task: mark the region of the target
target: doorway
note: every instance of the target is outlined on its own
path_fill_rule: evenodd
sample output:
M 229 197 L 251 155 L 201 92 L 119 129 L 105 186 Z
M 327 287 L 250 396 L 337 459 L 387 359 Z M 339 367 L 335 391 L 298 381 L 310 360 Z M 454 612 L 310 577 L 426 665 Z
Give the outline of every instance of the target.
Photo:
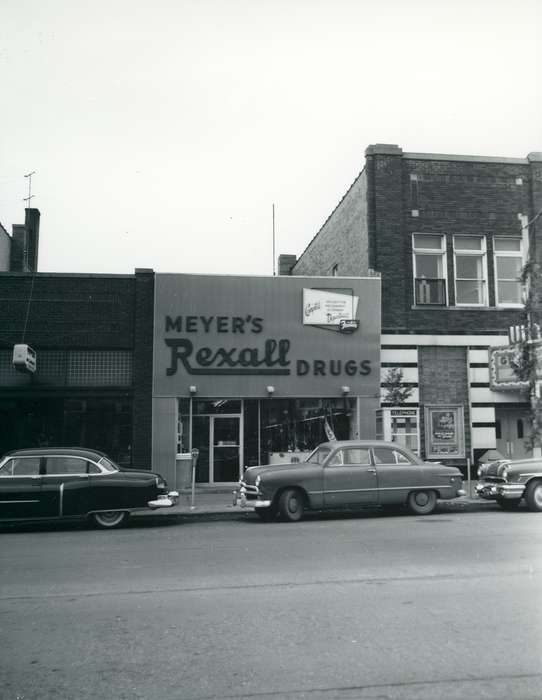
M 242 444 L 241 433 L 241 415 L 194 415 L 193 420 L 193 430 L 192 443 L 199 451 L 196 474 L 196 482 L 209 484 L 238 482 L 241 474 Z
M 496 409 L 496 441 L 497 449 L 506 459 L 522 459 L 532 457 L 532 451 L 526 447 L 526 442 L 530 432 L 528 411 L 525 409 Z

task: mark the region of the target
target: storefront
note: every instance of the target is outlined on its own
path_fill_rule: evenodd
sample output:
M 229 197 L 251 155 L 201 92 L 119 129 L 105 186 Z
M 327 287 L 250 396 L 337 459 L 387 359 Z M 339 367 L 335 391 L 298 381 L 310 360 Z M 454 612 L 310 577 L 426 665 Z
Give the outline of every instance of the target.
M 153 467 L 175 484 L 177 455 L 199 449 L 197 481 L 206 485 L 236 482 L 246 465 L 301 461 L 316 445 L 330 438 L 375 437 L 374 414 L 379 404 L 380 278 L 251 277 L 155 274 L 153 418 Z

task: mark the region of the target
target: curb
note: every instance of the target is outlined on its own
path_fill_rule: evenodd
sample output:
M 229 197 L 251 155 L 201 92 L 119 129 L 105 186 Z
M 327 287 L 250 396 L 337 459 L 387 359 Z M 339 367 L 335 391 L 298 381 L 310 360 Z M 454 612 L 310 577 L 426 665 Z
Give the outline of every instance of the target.
M 254 508 L 241 508 L 237 506 L 228 506 L 196 505 L 193 509 L 188 506 L 177 506 L 171 509 L 156 511 L 146 510 L 133 513 L 131 518 L 168 519 L 222 520 L 237 519 L 241 516 L 246 516 L 254 514 Z M 450 501 L 440 501 L 438 509 L 442 511 L 458 511 L 467 510 L 472 511 L 483 510 L 491 506 L 496 507 L 496 502 L 463 498 Z M 343 509 L 327 512 L 348 513 L 354 513 L 379 509 L 378 505 L 359 509 Z M 324 511 L 313 511 L 317 513 Z

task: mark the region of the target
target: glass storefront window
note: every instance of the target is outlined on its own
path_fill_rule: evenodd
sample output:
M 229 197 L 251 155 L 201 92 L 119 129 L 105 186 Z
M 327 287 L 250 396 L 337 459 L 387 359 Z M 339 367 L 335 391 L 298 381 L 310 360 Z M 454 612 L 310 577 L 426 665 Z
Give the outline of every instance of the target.
M 56 398 L 44 397 L 39 399 L 28 399 L 16 398 L 6 401 L 0 399 L 0 423 L 4 428 L 0 433 L 0 455 L 11 449 L 39 446 L 44 447 L 81 446 L 105 451 L 116 463 L 127 465 L 131 464 L 132 420 L 132 401 L 119 398 Z
M 289 452 L 310 452 L 319 444 L 326 441 L 333 435 L 338 439 L 348 439 L 350 435 L 350 418 L 354 408 L 354 400 L 349 398 L 343 399 L 280 399 L 262 400 L 261 405 L 261 418 L 260 422 L 261 438 L 262 463 L 267 463 L 270 454 Z

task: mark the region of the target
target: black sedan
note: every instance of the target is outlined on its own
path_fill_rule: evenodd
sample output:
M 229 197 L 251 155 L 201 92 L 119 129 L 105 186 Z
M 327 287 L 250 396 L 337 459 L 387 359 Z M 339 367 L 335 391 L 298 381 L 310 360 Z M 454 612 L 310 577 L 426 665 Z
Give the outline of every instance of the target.
M 12 521 L 58 519 L 90 519 L 99 528 L 115 528 L 125 524 L 131 511 L 148 508 L 153 509 L 174 506 L 178 501 L 178 493 L 174 491 L 168 492 L 166 482 L 160 475 L 147 471 L 121 468 L 102 452 L 84 448 L 37 448 L 13 451 L 0 458 L 0 521 Z

